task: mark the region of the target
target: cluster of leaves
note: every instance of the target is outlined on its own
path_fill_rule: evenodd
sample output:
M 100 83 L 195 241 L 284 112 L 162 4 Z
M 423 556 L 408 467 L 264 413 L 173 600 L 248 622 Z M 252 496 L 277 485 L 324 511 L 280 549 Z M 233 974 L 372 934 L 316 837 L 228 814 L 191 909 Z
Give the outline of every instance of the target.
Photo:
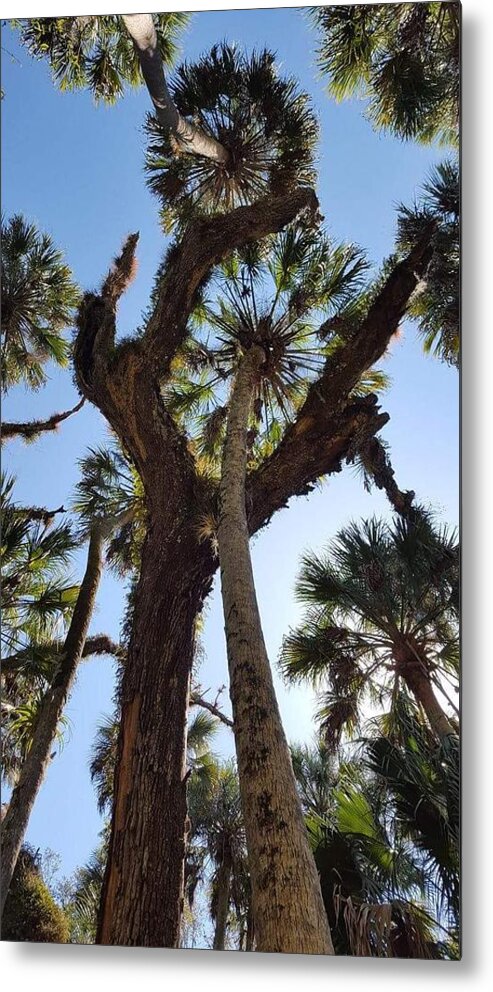
M 402 138 L 456 144 L 458 139 L 460 67 L 460 3 L 395 3 L 335 5 L 314 8 L 312 14 L 321 36 L 318 51 L 318 60 L 321 71 L 329 77 L 329 91 L 338 101 L 355 95 L 368 98 L 367 117 L 378 128 L 383 128 Z
M 20 39 L 34 59 L 48 59 L 54 83 L 63 91 L 89 89 L 97 102 L 112 104 L 123 95 L 125 86 L 138 86 L 143 82 L 139 61 L 131 38 L 127 31 L 120 15 L 85 16 L 50 18 L 32 18 L 14 23 L 20 30 Z M 172 65 L 177 55 L 177 38 L 188 22 L 190 15 L 184 12 L 168 12 L 153 15 L 160 53 L 165 66 Z
M 47 381 L 43 366 L 49 359 L 64 367 L 68 364 L 69 344 L 61 332 L 73 323 L 75 309 L 79 300 L 79 292 L 72 280 L 72 273 L 49 235 L 39 232 L 34 224 L 30 224 L 20 215 L 15 215 L 7 222 L 2 222 L 1 233 L 2 248 L 1 277 L 2 384 L 5 391 L 21 381 L 34 390 Z
M 55 943 L 68 943 L 70 938 L 70 929 L 69 922 L 61 907 L 57 905 L 42 877 L 39 855 L 26 844 L 20 853 L 2 916 L 2 940 Z
M 176 72 L 170 86 L 174 103 L 181 115 L 192 120 L 202 131 L 213 136 L 229 153 L 228 164 L 218 163 L 206 158 L 180 153 L 173 136 L 165 133 L 155 117 L 149 115 L 146 127 L 149 137 L 146 165 L 149 187 L 163 202 L 162 217 L 166 231 L 171 229 L 178 217 L 182 223 L 201 213 L 218 212 L 251 202 L 265 195 L 287 191 L 295 185 L 314 182 L 313 152 L 318 135 L 317 124 L 306 94 L 299 91 L 294 78 L 279 78 L 273 53 L 266 50 L 247 56 L 234 46 L 223 44 L 215 47 L 196 63 L 185 63 Z

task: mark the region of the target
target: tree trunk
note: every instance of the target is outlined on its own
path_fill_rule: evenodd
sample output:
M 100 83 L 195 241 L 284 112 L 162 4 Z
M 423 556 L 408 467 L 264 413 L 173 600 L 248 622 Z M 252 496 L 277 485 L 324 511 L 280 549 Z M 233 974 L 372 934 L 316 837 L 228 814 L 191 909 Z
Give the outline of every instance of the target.
M 157 37 L 152 14 L 130 14 L 121 16 L 133 41 L 145 82 L 159 121 L 165 129 L 173 134 L 182 150 L 194 154 L 203 156 L 225 165 L 229 160 L 229 153 L 218 141 L 181 117 L 173 101 L 166 82 L 162 60 L 159 50 Z
M 2 911 L 33 806 L 46 773 L 58 725 L 74 681 L 78 665 L 82 656 L 103 567 L 104 529 L 99 525 L 94 525 L 90 538 L 86 568 L 65 642 L 60 669 L 42 702 L 33 735 L 32 745 L 21 770 L 18 782 L 14 789 L 2 826 L 2 848 L 1 871 L 2 886 L 1 907 Z
M 417 643 L 408 636 L 404 644 L 396 647 L 393 652 L 396 663 L 396 670 L 403 680 L 425 713 L 430 727 L 439 741 L 443 742 L 452 734 L 456 732 L 451 722 L 437 700 L 429 677 L 427 664 Z
M 226 933 L 227 921 L 229 909 L 230 887 L 232 864 L 231 854 L 228 848 L 226 847 L 218 873 L 217 886 L 217 898 L 216 919 L 213 946 L 213 950 L 224 950 Z
M 186 734 L 189 682 L 193 659 L 196 619 L 211 585 L 214 566 L 210 553 L 200 545 L 192 527 L 178 522 L 175 529 L 157 513 L 149 523 L 134 607 L 134 621 L 121 690 L 121 716 L 110 842 L 97 933 L 97 943 L 130 946 L 178 947 L 183 906 L 184 862 L 186 843 Z
M 254 346 L 247 353 L 240 366 L 231 396 L 222 468 L 218 541 L 230 682 L 241 797 L 251 875 L 253 910 L 258 951 L 333 954 L 333 949 L 316 867 L 310 848 L 294 777 L 289 750 L 282 726 L 262 631 L 251 564 L 245 504 L 245 481 L 247 454 L 246 438 L 254 388 L 259 368 L 265 357 L 261 348 Z

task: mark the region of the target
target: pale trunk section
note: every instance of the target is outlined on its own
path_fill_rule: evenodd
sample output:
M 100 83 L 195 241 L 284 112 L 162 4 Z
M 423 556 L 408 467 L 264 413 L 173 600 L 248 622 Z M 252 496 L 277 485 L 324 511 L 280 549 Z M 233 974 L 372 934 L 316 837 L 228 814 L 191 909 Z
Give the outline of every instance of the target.
M 241 797 L 250 866 L 256 945 L 259 951 L 332 954 L 333 948 L 315 863 L 310 848 L 294 777 L 289 750 L 281 722 L 259 615 L 249 548 L 249 537 L 245 505 L 245 486 L 248 422 L 258 370 L 264 358 L 263 351 L 254 345 L 248 352 L 240 365 L 231 397 L 221 479 L 218 541 L 230 681 Z
M 102 527 L 95 526 L 91 534 L 86 568 L 64 646 L 61 666 L 52 686 L 47 692 L 41 705 L 34 732 L 32 744 L 21 771 L 2 824 L 2 844 L 1 877 L 2 884 L 1 907 L 2 912 L 33 807 L 47 770 L 59 722 L 72 687 L 84 647 L 103 567 L 102 558 L 104 539 Z

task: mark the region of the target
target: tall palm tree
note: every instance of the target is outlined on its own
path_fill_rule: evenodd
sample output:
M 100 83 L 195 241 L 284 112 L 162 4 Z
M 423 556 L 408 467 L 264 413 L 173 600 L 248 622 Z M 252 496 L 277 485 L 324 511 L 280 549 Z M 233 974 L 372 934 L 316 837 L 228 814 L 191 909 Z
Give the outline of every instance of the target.
M 204 458 L 206 471 L 214 471 L 224 438 L 216 531 L 221 571 L 235 737 L 240 784 L 250 862 L 256 937 L 259 949 L 327 951 L 330 947 L 315 869 L 310 854 L 287 746 L 277 705 L 257 607 L 250 557 L 245 504 L 245 477 L 247 462 L 267 456 L 274 435 L 278 436 L 306 394 L 309 382 L 321 365 L 330 345 L 316 337 L 314 319 L 323 310 L 332 315 L 345 306 L 352 290 L 359 289 L 365 263 L 355 246 L 333 246 L 322 236 L 296 228 L 286 231 L 267 246 L 255 246 L 229 263 L 220 282 L 221 293 L 213 306 L 204 301 L 198 316 L 204 319 L 208 339 L 188 343 L 183 359 L 186 366 L 199 365 L 198 379 L 186 378 L 181 391 L 176 382 L 165 399 L 178 414 L 191 411 L 198 428 L 196 443 Z M 279 872 L 269 887 L 265 878 L 267 861 L 279 864 Z M 210 403 L 205 415 L 200 415 L 200 399 Z M 234 383 L 228 397 L 223 386 L 229 378 Z M 279 896 L 279 879 L 285 879 L 286 893 Z
M 116 507 L 105 502 L 104 513 L 94 512 L 85 530 L 78 537 L 89 537 L 86 568 L 79 588 L 70 587 L 70 621 L 60 650 L 56 652 L 57 665 L 36 709 L 25 744 L 25 757 L 19 769 L 3 824 L 2 863 L 2 909 L 13 874 L 33 806 L 46 774 L 53 746 L 66 703 L 74 683 L 79 663 L 84 653 L 89 629 L 103 568 L 104 547 L 115 531 L 120 532 L 133 517 L 136 511 L 127 498 L 125 507 L 116 514 L 110 513 Z M 27 597 L 20 595 L 12 602 L 7 602 L 7 612 L 11 620 L 10 641 L 17 645 L 19 633 L 31 635 L 32 618 L 58 615 L 63 604 L 63 590 L 56 589 L 55 606 L 52 602 L 52 591 L 49 586 L 39 594 L 36 582 L 32 583 L 31 569 L 26 568 L 29 582 Z M 29 542 L 27 549 L 27 564 L 34 562 L 34 572 L 56 566 L 56 550 L 60 551 L 60 538 L 63 552 L 66 556 L 66 534 L 55 531 L 55 539 L 45 537 L 33 553 Z M 87 501 L 87 490 L 92 480 L 93 463 L 89 455 L 81 496 L 82 502 Z M 7 588 L 18 589 L 22 587 L 22 575 L 10 569 L 7 578 Z M 55 553 L 45 562 L 53 544 Z M 10 507 L 10 516 L 15 518 L 15 513 Z M 53 630 L 51 626 L 49 632 L 52 638 Z M 14 569 L 18 565 L 14 557 Z
M 421 509 L 410 519 L 398 518 L 391 524 L 373 519 L 343 528 L 329 546 L 324 557 L 309 555 L 304 558 L 297 586 L 297 596 L 308 608 L 304 623 L 287 636 L 283 644 L 281 662 L 287 678 L 292 682 L 309 678 L 314 684 L 328 682 L 323 711 L 327 741 L 336 745 L 344 728 L 351 730 L 357 724 L 363 699 L 368 694 L 378 698 L 396 693 L 402 684 L 408 688 L 423 711 L 436 739 L 443 742 L 458 731 L 455 720 L 444 708 L 434 690 L 446 695 L 448 683 L 456 692 L 458 676 L 458 550 L 455 534 L 433 525 L 430 515 Z
M 404 139 L 414 138 L 424 142 L 437 141 L 458 144 L 460 77 L 460 3 L 395 3 L 335 5 L 314 8 L 312 17 L 320 32 L 318 59 L 320 70 L 329 77 L 329 93 L 338 100 L 357 95 L 369 98 L 367 117 L 375 126 L 389 131 Z

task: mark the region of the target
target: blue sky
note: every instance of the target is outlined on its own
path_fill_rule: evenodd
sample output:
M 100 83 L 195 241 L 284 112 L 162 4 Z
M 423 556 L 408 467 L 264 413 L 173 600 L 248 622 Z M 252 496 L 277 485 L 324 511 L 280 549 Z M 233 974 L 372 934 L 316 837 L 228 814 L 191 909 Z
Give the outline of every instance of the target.
M 131 92 L 113 108 L 95 107 L 89 94 L 59 94 L 53 87 L 46 64 L 32 62 L 7 30 L 1 42 L 20 62 L 2 52 L 3 118 L 2 164 L 4 217 L 20 211 L 50 233 L 64 252 L 82 289 L 97 287 L 127 232 L 140 230 L 138 277 L 121 304 L 119 334 L 130 333 L 139 323 L 165 243 L 158 222 L 158 205 L 144 185 L 142 123 L 149 106 L 146 91 Z M 310 94 L 321 123 L 318 192 L 327 230 L 336 239 L 359 242 L 376 265 L 391 251 L 397 202 L 411 202 L 431 166 L 443 158 L 443 151 L 404 143 L 373 132 L 363 117 L 359 100 L 336 105 L 328 97 L 314 65 L 314 35 L 301 9 L 197 13 L 183 37 L 183 55 L 192 59 L 219 40 L 237 41 L 248 49 L 267 46 L 275 50 L 282 70 L 294 74 Z M 383 433 L 390 444 L 397 478 L 402 488 L 412 488 L 450 524 L 458 523 L 458 382 L 456 372 L 424 354 L 413 328 L 407 325 L 384 364 L 393 384 L 381 402 L 392 418 Z M 50 847 L 62 856 L 62 873 L 68 873 L 87 858 L 96 841 L 100 824 L 88 771 L 88 758 L 98 720 L 112 709 L 113 665 L 108 658 L 83 663 L 67 712 L 72 725 L 63 750 L 53 762 L 30 821 L 28 838 L 36 847 Z M 320 549 L 347 519 L 389 513 L 381 493 L 367 494 L 349 466 L 308 498 L 293 500 L 253 542 L 253 557 L 260 605 L 271 662 L 275 665 L 282 637 L 299 616 L 292 589 L 301 554 L 309 548 Z M 78 415 L 30 447 L 14 441 L 6 449 L 3 466 L 18 477 L 17 499 L 51 507 L 66 501 L 78 477 L 77 461 L 88 446 L 104 440 L 107 431 L 99 412 L 87 405 Z M 4 402 L 5 419 L 26 419 L 73 406 L 77 399 L 70 373 L 51 370 L 47 388 L 34 396 L 18 388 Z M 214 692 L 227 681 L 221 606 L 216 588 L 209 601 L 203 641 L 206 655 L 200 680 Z M 309 739 L 313 733 L 313 696 L 305 689 L 287 690 L 277 681 L 286 733 L 291 740 Z M 124 588 L 108 574 L 102 584 L 92 630 L 118 636 L 124 603 Z M 224 730 L 217 737 L 217 750 L 232 754 L 232 741 Z M 74 574 L 82 574 L 84 551 L 74 561 Z

